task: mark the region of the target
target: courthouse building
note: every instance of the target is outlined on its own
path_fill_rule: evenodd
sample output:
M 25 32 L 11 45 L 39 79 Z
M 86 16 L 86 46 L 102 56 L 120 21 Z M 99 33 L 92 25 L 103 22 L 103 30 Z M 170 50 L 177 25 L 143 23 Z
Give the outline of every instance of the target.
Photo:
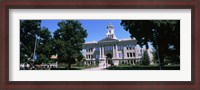
M 142 57 L 142 55 L 145 49 L 139 47 L 141 46 L 137 45 L 137 40 L 135 39 L 130 39 L 132 38 L 126 39 L 117 39 L 117 38 L 114 32 L 114 28 L 112 24 L 111 23 L 107 26 L 107 30 L 106 37 L 99 41 L 88 42 L 84 43 L 83 50 L 83 54 L 85 58 L 84 64 L 87 65 L 92 65 L 96 64 L 96 61 L 99 60 L 99 66 L 110 66 L 111 64 L 115 65 L 124 64 L 131 64 L 135 65 L 135 64 L 139 63 L 139 62 Z M 152 57 L 150 57 L 150 61 L 152 65 Z M 112 63 L 108 63 L 108 60 L 112 60 Z M 150 52 L 149 54 L 151 54 Z

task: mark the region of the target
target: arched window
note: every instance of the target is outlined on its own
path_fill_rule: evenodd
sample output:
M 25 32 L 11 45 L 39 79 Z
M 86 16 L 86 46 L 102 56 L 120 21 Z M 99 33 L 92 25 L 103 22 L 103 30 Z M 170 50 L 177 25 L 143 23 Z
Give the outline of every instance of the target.
M 130 57 L 132 57 L 132 53 L 130 53 Z
M 127 57 L 129 57 L 129 53 L 127 53 Z
M 135 57 L 135 53 L 133 53 L 133 57 Z

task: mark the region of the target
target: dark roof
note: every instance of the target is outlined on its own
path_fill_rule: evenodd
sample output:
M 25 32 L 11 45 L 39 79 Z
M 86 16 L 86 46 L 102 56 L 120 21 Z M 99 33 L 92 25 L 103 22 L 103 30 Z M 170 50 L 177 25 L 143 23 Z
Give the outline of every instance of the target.
M 106 37 L 106 38 L 103 39 L 97 42 L 107 42 L 118 41 L 117 39 L 114 39 Z

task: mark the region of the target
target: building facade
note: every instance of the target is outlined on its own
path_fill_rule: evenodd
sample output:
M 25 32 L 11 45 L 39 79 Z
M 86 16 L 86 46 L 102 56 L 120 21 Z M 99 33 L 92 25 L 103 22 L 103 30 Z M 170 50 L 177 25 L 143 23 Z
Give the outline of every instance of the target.
M 99 41 L 88 42 L 84 43 L 83 50 L 83 54 L 85 58 L 84 64 L 87 65 L 92 65 L 97 64 L 97 60 L 98 61 L 98 65 L 101 66 L 106 67 L 112 65 L 116 65 L 116 66 L 120 64 L 132 64 L 134 65 L 140 62 L 140 60 L 145 49 L 139 47 L 141 46 L 137 45 L 137 40 L 135 39 L 117 39 L 116 35 L 115 37 L 114 29 L 113 25 L 111 23 L 107 26 L 107 30 L 106 37 Z M 152 59 L 150 59 L 151 65 L 152 63 Z

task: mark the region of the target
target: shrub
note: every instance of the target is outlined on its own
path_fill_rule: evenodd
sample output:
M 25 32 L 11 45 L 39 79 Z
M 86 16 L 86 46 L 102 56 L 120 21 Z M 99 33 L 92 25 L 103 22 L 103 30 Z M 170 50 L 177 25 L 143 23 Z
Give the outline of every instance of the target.
M 150 64 L 150 60 L 147 50 L 145 50 L 141 59 L 141 65 L 149 65 Z

